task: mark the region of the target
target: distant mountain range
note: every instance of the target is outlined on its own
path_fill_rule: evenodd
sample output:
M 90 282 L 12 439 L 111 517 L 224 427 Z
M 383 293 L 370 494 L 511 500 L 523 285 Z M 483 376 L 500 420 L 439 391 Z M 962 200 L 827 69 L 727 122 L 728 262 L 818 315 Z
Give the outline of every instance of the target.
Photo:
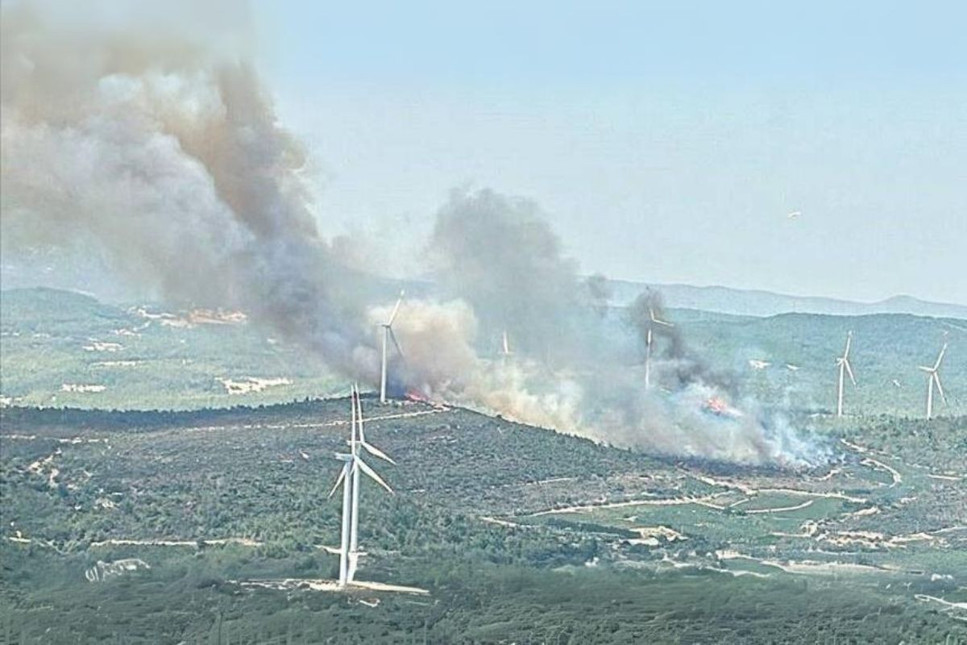
M 701 287 L 678 284 L 651 284 L 627 281 L 613 280 L 613 304 L 620 306 L 630 304 L 639 293 L 648 288 L 658 291 L 663 295 L 666 306 L 673 308 L 694 309 L 728 314 L 764 317 L 787 313 L 803 313 L 850 316 L 876 314 L 909 314 L 923 316 L 967 319 L 967 305 L 929 302 L 903 295 L 897 296 L 878 302 L 866 303 L 820 297 L 801 297 L 756 290 L 736 289 L 718 286 Z

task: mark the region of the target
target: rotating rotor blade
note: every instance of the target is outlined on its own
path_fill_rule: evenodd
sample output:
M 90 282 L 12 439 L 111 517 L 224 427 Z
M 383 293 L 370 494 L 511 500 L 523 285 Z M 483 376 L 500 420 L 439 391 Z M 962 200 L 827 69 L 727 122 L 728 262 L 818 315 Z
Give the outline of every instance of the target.
M 360 444 L 361 442 L 362 447 L 366 450 L 371 454 L 379 458 L 395 465 L 396 462 L 380 450 L 361 439 Z
M 395 493 L 383 479 L 364 462 L 358 458 L 355 461 L 356 467 L 360 469 L 364 473 L 389 492 L 395 495 Z
M 941 383 L 938 372 L 934 372 L 932 376 L 933 381 L 936 385 L 939 392 L 942 400 L 946 406 L 948 403 L 943 389 Z
M 948 345 L 945 343 L 942 348 L 940 354 L 939 354 L 933 369 L 936 371 L 940 366 L 945 354 Z
M 856 381 L 852 370 L 849 361 L 844 359 L 843 363 L 853 385 L 856 386 Z
M 848 358 L 851 346 L 852 336 L 852 331 L 849 331 L 847 337 L 846 344 L 843 357 L 844 359 Z
M 340 471 L 336 481 L 329 494 L 327 498 L 332 498 L 336 491 L 346 478 L 347 471 L 349 466 L 348 461 Z
M 406 358 L 395 335 L 392 328 L 388 326 L 386 328 L 393 343 L 397 351 L 401 358 Z
M 385 326 L 391 326 L 395 320 L 400 308 L 403 298 L 405 294 L 405 290 L 401 290 L 399 297 L 389 318 L 385 324 Z
M 925 366 L 918 366 L 918 369 L 923 371 L 927 373 L 931 373 L 931 374 L 935 371 L 934 368 L 929 367 Z

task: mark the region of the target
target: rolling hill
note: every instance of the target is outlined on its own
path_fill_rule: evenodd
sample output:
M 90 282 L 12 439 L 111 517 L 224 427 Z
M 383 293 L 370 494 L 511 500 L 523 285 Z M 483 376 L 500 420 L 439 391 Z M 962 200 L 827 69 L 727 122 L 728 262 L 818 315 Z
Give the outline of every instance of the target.
M 924 316 L 967 319 L 967 306 L 958 304 L 928 302 L 909 296 L 897 296 L 878 302 L 866 303 L 818 297 L 784 295 L 766 291 L 738 289 L 719 286 L 697 286 L 677 284 L 658 284 L 613 280 L 614 303 L 619 306 L 628 304 L 640 293 L 646 289 L 657 290 L 663 294 L 667 307 L 696 309 L 723 313 L 764 317 L 787 313 L 804 313 L 851 316 L 879 314 L 907 314 Z
M 154 306 L 121 307 L 104 304 L 87 295 L 48 289 L 4 290 L 0 310 L 0 354 L 3 370 L 0 392 L 6 404 L 132 409 L 183 409 L 276 403 L 345 392 L 346 384 L 320 361 L 229 312 L 166 312 Z M 670 309 L 667 314 L 679 327 L 691 354 L 737 381 L 741 396 L 755 398 L 760 404 L 820 412 L 832 409 L 836 376 L 835 358 L 841 354 L 847 331 L 855 332 L 852 359 L 858 383 L 845 391 L 849 413 L 922 415 L 925 381 L 917 365 L 932 364 L 943 341 L 950 343 L 942 375 L 950 407 L 937 406 L 941 415 L 967 412 L 967 327 L 960 319 L 891 314 L 840 316 L 794 313 L 765 317 L 735 315 L 687 309 Z M 611 309 L 607 323 L 612 335 L 626 334 L 621 308 Z M 629 339 L 627 361 L 630 369 L 642 360 Z

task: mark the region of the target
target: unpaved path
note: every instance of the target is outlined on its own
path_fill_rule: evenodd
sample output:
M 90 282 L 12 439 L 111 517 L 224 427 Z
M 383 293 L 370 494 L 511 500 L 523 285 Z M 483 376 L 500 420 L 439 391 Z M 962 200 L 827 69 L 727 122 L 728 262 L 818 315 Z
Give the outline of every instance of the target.
M 743 511 L 747 514 L 759 514 L 776 513 L 800 510 L 806 508 L 807 508 L 813 504 L 815 500 L 810 499 L 798 505 L 776 508 L 768 508 L 747 510 Z
M 754 488 L 741 483 L 723 479 L 719 479 L 689 471 L 685 471 L 686 475 L 696 480 L 709 485 L 738 491 L 748 496 L 754 496 L 764 493 L 775 493 L 818 498 L 839 499 L 845 501 L 860 503 L 867 503 L 866 499 L 853 496 L 838 492 L 818 492 L 787 488 Z
M 866 458 L 860 462 L 861 464 L 875 467 L 889 472 L 892 478 L 892 483 L 888 486 L 891 488 L 895 487 L 903 481 L 901 474 L 895 469 L 873 458 Z
M 609 502 L 603 501 L 598 503 L 583 505 L 549 509 L 529 514 L 528 517 L 536 517 L 545 515 L 587 512 L 602 509 L 621 508 L 643 506 L 671 506 L 691 504 L 698 504 L 722 510 L 723 506 L 717 505 L 711 502 L 719 495 L 713 495 L 700 498 L 692 497 L 664 499 L 634 500 L 619 502 Z

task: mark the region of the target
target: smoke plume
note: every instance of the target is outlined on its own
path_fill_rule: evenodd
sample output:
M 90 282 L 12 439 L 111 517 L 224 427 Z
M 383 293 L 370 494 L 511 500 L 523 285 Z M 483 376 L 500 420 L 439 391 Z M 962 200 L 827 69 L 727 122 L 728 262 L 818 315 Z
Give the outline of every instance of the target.
M 506 331 L 514 346 L 530 353 L 550 358 L 562 335 L 570 331 L 566 325 L 576 304 L 577 289 L 576 262 L 562 256 L 560 241 L 541 215 L 536 204 L 528 200 L 510 198 L 487 189 L 472 193 L 454 192 L 438 213 L 430 244 L 430 252 L 435 261 L 435 275 L 448 296 L 462 299 L 470 304 L 485 335 L 495 339 Z
M 297 140 L 278 124 L 270 99 L 247 60 L 250 31 L 236 3 L 130 3 L 152 19 L 134 19 L 116 5 L 106 20 L 85 17 L 111 4 L 99 1 L 68 12 L 62 5 L 22 1 L 3 5 L 0 153 L 0 238 L 4 255 L 36 248 L 99 249 L 124 279 L 156 289 L 168 302 L 237 308 L 320 355 L 338 372 L 375 385 L 378 378 L 377 332 L 390 308 L 362 302 L 373 284 L 344 244 L 332 245 L 318 228 L 305 178 L 306 153 Z M 676 328 L 657 329 L 656 382 L 669 392 L 645 392 L 634 338 L 650 325 L 649 308 L 664 316 L 655 295 L 642 296 L 620 325 L 609 308 L 607 281 L 598 276 L 583 281 L 535 203 L 486 191 L 455 192 L 440 210 L 428 247 L 441 298 L 406 301 L 394 326 L 405 354 L 391 360 L 391 388 L 397 393 L 412 392 L 619 445 L 677 454 L 754 463 L 803 463 L 815 455 L 780 423 L 760 421 L 755 411 L 709 415 L 706 401 L 736 396 L 726 383 L 688 353 Z M 208 27 L 236 15 L 231 29 Z M 504 333 L 510 351 L 500 351 Z
M 120 277 L 155 288 L 168 301 L 240 308 L 284 334 L 308 343 L 341 369 L 351 371 L 361 333 L 355 323 L 362 315 L 347 295 L 352 274 L 330 259 L 330 249 L 317 229 L 302 171 L 307 158 L 299 142 L 278 125 L 271 103 L 250 66 L 244 62 L 244 48 L 217 52 L 207 42 L 223 42 L 208 31 L 194 34 L 173 27 L 197 25 L 210 15 L 199 7 L 175 4 L 183 10 L 179 18 L 149 25 L 128 19 L 112 30 L 109 19 L 83 27 L 44 4 L 21 2 L 3 8 L 2 167 L 2 238 L 4 254 L 39 245 L 104 248 Z M 223 5 L 225 16 L 240 13 L 236 2 Z

